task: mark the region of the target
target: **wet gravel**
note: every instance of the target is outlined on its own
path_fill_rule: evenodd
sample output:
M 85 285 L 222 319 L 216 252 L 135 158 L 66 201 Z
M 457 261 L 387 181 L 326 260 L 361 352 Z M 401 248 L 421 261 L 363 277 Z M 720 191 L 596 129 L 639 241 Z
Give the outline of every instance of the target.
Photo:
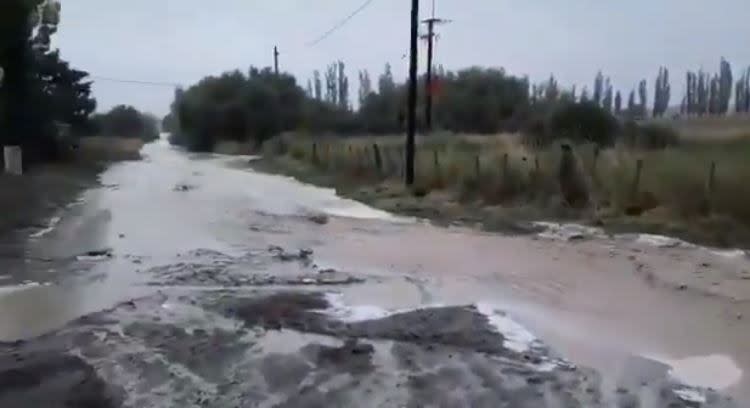
M 411 311 L 365 321 L 342 321 L 329 312 L 332 306 L 320 291 L 257 291 L 223 291 L 170 294 L 166 291 L 156 295 L 125 302 L 113 308 L 80 318 L 59 331 L 34 339 L 0 346 L 0 406 L 81 407 L 152 407 L 175 406 L 198 407 L 267 406 L 288 407 L 372 406 L 441 407 L 627 407 L 640 406 L 673 407 L 691 406 L 734 407 L 731 403 L 709 392 L 705 404 L 693 405 L 677 397 L 675 385 L 667 381 L 625 390 L 608 397 L 602 390 L 601 379 L 594 371 L 557 361 L 549 351 L 522 354 L 503 348 L 503 336 L 489 328 L 487 318 L 472 307 L 442 307 Z M 646 390 L 656 397 L 657 405 L 639 405 L 639 394 Z M 542 369 L 540 362 L 551 363 Z

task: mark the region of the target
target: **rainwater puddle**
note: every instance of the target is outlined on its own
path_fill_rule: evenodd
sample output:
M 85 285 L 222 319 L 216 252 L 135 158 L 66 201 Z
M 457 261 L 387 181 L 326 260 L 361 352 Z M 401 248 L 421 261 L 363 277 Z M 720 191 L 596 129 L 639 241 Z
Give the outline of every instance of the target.
M 675 379 L 689 386 L 702 387 L 706 387 L 721 390 L 728 388 L 739 383 L 743 376 L 743 372 L 731 358 L 727 356 L 718 354 L 713 355 L 689 357 L 682 359 L 671 359 L 659 356 L 646 356 L 647 358 L 664 363 L 671 367 L 669 374 Z

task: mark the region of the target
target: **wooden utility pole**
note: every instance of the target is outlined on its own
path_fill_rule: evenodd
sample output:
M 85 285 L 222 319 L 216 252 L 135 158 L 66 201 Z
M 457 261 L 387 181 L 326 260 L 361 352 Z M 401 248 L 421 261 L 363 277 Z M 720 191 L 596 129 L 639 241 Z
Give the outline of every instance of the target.
M 278 76 L 279 72 L 279 65 L 278 60 L 279 54 L 277 46 L 274 46 L 274 52 L 273 50 L 274 56 L 274 71 L 277 76 Z
M 414 185 L 415 176 L 414 172 L 415 168 L 415 144 L 416 122 L 417 82 L 417 65 L 418 43 L 419 7 L 419 0 L 412 0 L 410 34 L 410 53 L 409 76 L 408 101 L 407 124 L 407 136 L 405 150 L 405 185 L 410 186 Z
M 427 57 L 427 76 L 425 86 L 425 96 L 426 100 L 425 107 L 425 122 L 427 131 L 432 131 L 432 124 L 433 92 L 433 67 L 434 41 L 436 36 L 434 28 L 438 24 L 446 23 L 449 21 L 435 17 L 435 1 L 433 0 L 432 5 L 432 17 L 422 21 L 428 26 L 428 33 L 420 38 L 427 40 L 427 46 L 428 44 Z

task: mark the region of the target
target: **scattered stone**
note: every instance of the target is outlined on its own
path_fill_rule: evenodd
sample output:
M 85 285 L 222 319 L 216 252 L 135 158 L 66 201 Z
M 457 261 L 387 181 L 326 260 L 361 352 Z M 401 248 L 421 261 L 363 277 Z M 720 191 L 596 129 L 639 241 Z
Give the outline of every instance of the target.
M 712 265 L 711 264 L 707 262 L 704 262 L 700 264 L 700 267 L 704 268 L 708 268 Z
M 683 291 L 687 289 L 687 285 L 685 284 L 681 284 L 676 288 L 679 290 Z
M 743 318 L 743 314 L 741 313 L 737 313 L 736 315 L 736 319 L 738 320 L 742 320 Z
M 537 385 L 542 384 L 544 380 L 541 377 L 537 376 L 531 376 L 532 377 L 528 377 L 526 380 L 528 384 Z
M 316 224 L 323 225 L 327 224 L 329 221 L 329 217 L 325 214 L 321 213 L 319 214 L 312 214 L 307 216 L 307 220 L 308 220 Z
M 125 238 L 125 234 L 121 233 L 117 236 L 121 239 L 124 238 Z
M 196 187 L 186 184 L 184 184 L 180 183 L 182 184 L 177 184 L 173 189 L 173 191 L 180 192 L 186 192 L 194 189 Z
M 313 254 L 313 251 L 310 249 L 301 249 L 296 253 L 291 253 L 286 251 L 282 248 L 278 246 L 273 245 L 268 247 L 268 251 L 277 259 L 286 262 L 298 260 L 299 261 L 309 261 Z
M 80 261 L 95 261 L 113 258 L 113 253 L 112 249 L 108 248 L 106 249 L 92 250 L 77 256 L 76 259 Z

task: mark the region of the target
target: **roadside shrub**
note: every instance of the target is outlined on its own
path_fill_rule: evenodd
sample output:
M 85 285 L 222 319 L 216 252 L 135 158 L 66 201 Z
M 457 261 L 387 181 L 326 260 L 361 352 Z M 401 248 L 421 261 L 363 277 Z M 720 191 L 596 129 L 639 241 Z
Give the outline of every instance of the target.
M 645 149 L 663 149 L 669 147 L 678 146 L 680 139 L 678 132 L 669 126 L 657 124 L 645 124 L 640 126 L 639 126 L 634 147 Z
M 589 142 L 604 146 L 610 146 L 614 144 L 616 134 L 619 126 L 615 117 L 604 109 L 593 103 L 585 102 L 571 103 L 562 103 L 555 108 L 548 119 L 547 130 L 557 138 L 566 138 L 575 142 Z
M 147 142 L 155 140 L 159 138 L 158 120 L 154 116 L 140 112 L 135 107 L 124 105 L 120 105 L 113 108 L 108 113 L 96 115 L 92 118 L 99 136 L 110 137 L 133 138 L 138 138 Z
M 680 134 L 673 128 L 666 125 L 653 123 L 639 124 L 632 120 L 624 122 L 620 137 L 622 143 L 627 147 L 648 150 L 654 150 L 663 149 L 679 145 L 680 141 Z
M 612 114 L 595 104 L 587 102 L 561 102 L 547 109 L 549 113 L 543 114 L 539 113 L 529 118 L 524 127 L 523 141 L 527 146 L 544 147 L 563 139 L 576 143 L 592 143 L 602 146 L 610 146 L 614 144 L 619 125 L 616 119 Z
M 262 143 L 261 147 L 261 151 L 263 155 L 272 156 L 279 156 L 286 155 L 290 150 L 292 144 L 289 139 L 292 136 L 287 134 L 282 134 L 269 139 Z

